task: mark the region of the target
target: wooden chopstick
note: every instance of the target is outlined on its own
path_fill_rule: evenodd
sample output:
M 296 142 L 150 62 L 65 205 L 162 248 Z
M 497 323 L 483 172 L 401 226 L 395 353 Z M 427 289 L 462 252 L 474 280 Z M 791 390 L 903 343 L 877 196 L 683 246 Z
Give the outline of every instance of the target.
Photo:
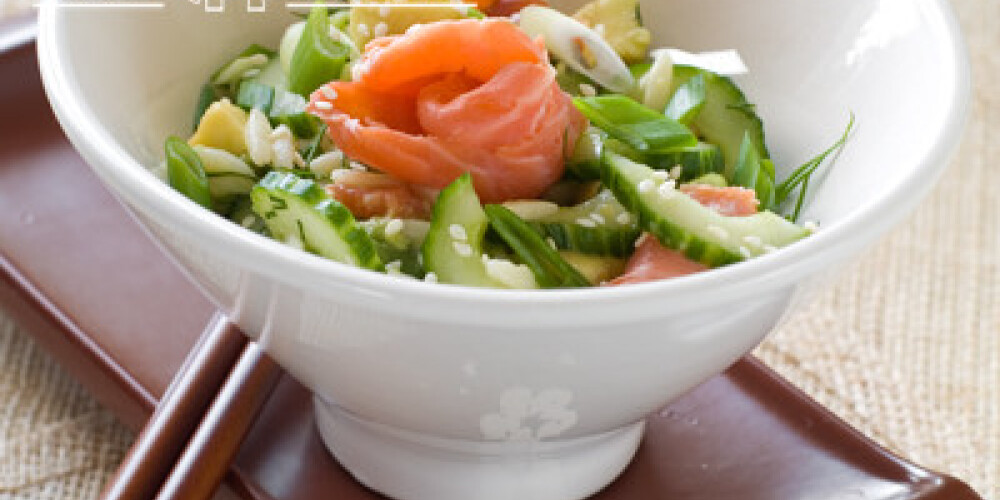
M 247 344 L 238 362 L 175 465 L 156 497 L 157 500 L 209 500 L 224 478 L 231 462 L 246 435 L 279 379 L 282 371 L 254 342 Z
M 221 314 L 217 314 L 211 321 L 166 391 L 155 411 L 111 480 L 106 486 L 101 498 L 107 500 L 148 500 L 154 496 L 167 477 L 191 436 L 197 428 L 209 406 L 247 345 L 246 337 Z

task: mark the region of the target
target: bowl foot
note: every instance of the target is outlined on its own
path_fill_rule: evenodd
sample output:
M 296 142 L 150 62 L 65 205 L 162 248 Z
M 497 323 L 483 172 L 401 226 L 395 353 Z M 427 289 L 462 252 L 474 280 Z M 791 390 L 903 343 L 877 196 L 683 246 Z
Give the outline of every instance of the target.
M 639 422 L 603 434 L 567 440 L 532 442 L 486 442 L 439 438 L 363 421 L 336 406 L 315 398 L 315 405 L 318 427 L 323 440 L 336 459 L 361 483 L 369 488 L 399 500 L 578 500 L 594 494 L 615 479 L 633 458 L 642 436 L 645 423 Z

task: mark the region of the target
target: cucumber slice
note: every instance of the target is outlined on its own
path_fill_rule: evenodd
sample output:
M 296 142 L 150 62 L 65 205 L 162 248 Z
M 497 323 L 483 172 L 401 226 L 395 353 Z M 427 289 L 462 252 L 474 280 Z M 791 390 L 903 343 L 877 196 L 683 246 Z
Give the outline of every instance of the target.
M 555 213 L 527 219 L 531 225 L 545 238 L 551 238 L 558 250 L 569 250 L 585 254 L 626 257 L 634 251 L 634 245 L 640 234 L 635 218 L 618 202 L 610 191 L 604 190 L 590 200 L 573 207 L 558 208 Z
M 475 192 L 470 174 L 464 174 L 440 192 L 432 211 L 432 220 L 422 250 L 424 266 L 428 273 L 433 273 L 438 282 L 478 287 L 505 288 L 504 284 L 495 279 L 488 274 L 486 261 L 483 256 L 483 241 L 488 225 L 488 219 Z
M 675 166 L 681 166 L 681 171 L 679 181 L 683 182 L 711 173 L 719 173 L 724 171 L 724 164 L 723 155 L 719 147 L 705 142 L 700 142 L 694 146 L 678 148 L 653 155 L 647 155 L 647 164 L 655 169 L 671 171 Z
M 363 268 L 380 271 L 384 269 L 371 237 L 356 223 L 352 214 L 345 206 L 330 197 L 315 181 L 302 178 L 292 173 L 271 171 L 251 192 L 254 213 L 263 218 L 270 233 L 276 239 L 293 244 L 299 244 L 307 251 L 343 263 Z
M 589 281 L 559 255 L 529 224 L 501 205 L 488 205 L 483 208 L 491 226 L 513 251 L 531 270 L 538 284 L 544 288 L 585 287 L 590 285 Z
M 705 97 L 703 106 L 691 123 L 705 141 L 717 145 L 721 149 L 725 163 L 725 177 L 731 180 L 739 157 L 739 151 L 744 135 L 749 133 L 753 145 L 762 158 L 769 158 L 769 153 L 766 147 L 762 121 L 756 113 L 754 107 L 731 79 L 702 69 L 680 65 L 674 67 L 674 82 L 675 90 L 686 83 L 692 78 L 699 75 L 705 80 L 704 85 Z
M 653 169 L 612 152 L 605 152 L 602 173 L 604 182 L 622 204 L 639 217 L 639 226 L 654 235 L 664 245 L 681 251 L 690 258 L 712 267 L 734 263 L 792 243 L 809 235 L 808 231 L 771 212 L 761 212 L 747 217 L 729 217 L 721 215 L 667 184 L 673 181 L 659 181 Z

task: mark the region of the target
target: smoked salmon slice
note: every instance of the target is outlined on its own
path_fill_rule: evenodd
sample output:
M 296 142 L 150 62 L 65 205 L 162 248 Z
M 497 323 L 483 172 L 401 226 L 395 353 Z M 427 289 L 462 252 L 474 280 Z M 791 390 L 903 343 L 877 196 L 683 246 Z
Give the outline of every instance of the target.
M 680 190 L 703 205 L 713 209 L 720 214 L 728 216 L 748 216 L 757 213 L 759 204 L 754 190 L 741 187 L 719 187 L 701 184 L 686 184 L 679 186 Z
M 648 233 L 644 233 L 641 241 L 633 254 L 628 261 L 625 272 L 617 278 L 606 283 L 605 286 L 615 286 L 629 284 L 635 284 L 672 278 L 709 270 L 703 264 L 690 260 L 681 252 L 664 247 L 657 239 Z
M 645 233 L 636 250 L 630 258 L 622 275 L 606 284 L 608 286 L 641 283 L 666 279 L 682 276 L 708 270 L 703 264 L 690 260 L 682 252 L 665 247 L 652 235 Z M 753 190 L 740 187 L 719 187 L 697 184 L 686 184 L 679 187 L 681 191 L 687 194 L 703 205 L 711 208 L 723 215 L 730 216 L 748 216 L 757 212 L 758 201 Z
M 327 123 L 330 137 L 349 157 L 411 184 L 440 189 L 467 171 L 471 173 L 478 196 L 486 203 L 538 197 L 562 176 L 566 151 L 570 151 L 587 121 L 559 88 L 543 47 L 506 20 L 491 19 L 444 21 L 417 27 L 406 34 L 372 40 L 357 67 L 354 82 L 332 82 L 312 94 L 309 110 Z
M 427 193 L 385 174 L 351 170 L 346 170 L 335 176 L 332 183 L 325 185 L 325 190 L 335 199 L 344 204 L 358 219 L 366 219 L 374 217 L 388 217 L 410 219 L 429 219 L 432 205 L 435 197 L 434 193 Z

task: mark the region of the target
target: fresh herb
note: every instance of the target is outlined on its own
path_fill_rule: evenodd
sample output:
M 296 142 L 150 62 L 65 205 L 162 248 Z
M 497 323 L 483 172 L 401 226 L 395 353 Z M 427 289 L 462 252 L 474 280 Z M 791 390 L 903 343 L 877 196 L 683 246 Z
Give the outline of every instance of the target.
M 793 212 L 789 219 L 794 222 L 798 220 L 808 187 L 810 178 L 820 165 L 832 154 L 842 149 L 854 126 L 856 116 L 852 112 L 848 123 L 842 135 L 833 145 L 815 157 L 809 160 L 799 167 L 775 189 L 775 206 L 782 205 L 795 190 L 799 189 L 798 199 L 796 201 Z
M 193 148 L 182 139 L 172 135 L 165 141 L 165 153 L 167 164 L 168 182 L 175 189 L 197 203 L 211 210 L 212 203 L 207 176 L 200 158 Z
M 580 97 L 573 100 L 574 104 L 593 124 L 641 153 L 654 153 L 697 144 L 697 138 L 687 127 L 623 95 L 610 94 L 593 97 Z
M 311 12 L 304 30 L 292 57 L 289 78 L 289 90 L 302 96 L 307 96 L 323 84 L 339 78 L 350 55 L 350 47 L 334 39 L 330 34 L 330 22 L 327 10 L 322 8 L 314 8 Z

